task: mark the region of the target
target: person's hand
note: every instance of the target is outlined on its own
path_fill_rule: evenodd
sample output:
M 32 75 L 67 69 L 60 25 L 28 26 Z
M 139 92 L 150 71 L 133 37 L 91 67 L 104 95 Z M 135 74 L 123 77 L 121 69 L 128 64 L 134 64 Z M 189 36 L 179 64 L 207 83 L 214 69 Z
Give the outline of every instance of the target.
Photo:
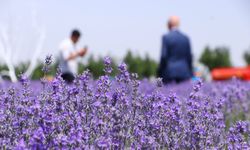
M 82 48 L 79 52 L 79 56 L 81 56 L 81 57 L 85 55 L 87 52 L 88 48 L 86 47 Z

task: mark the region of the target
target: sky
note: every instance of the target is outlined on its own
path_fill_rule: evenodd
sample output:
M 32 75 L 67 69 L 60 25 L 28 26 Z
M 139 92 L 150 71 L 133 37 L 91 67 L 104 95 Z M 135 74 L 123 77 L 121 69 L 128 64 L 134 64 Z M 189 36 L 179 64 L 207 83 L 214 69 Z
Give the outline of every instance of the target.
M 85 62 L 92 53 L 95 57 L 109 55 L 121 59 L 129 48 L 135 55 L 145 56 L 146 52 L 151 57 L 158 61 L 160 56 L 161 40 L 162 35 L 168 32 L 166 25 L 168 17 L 172 15 L 177 15 L 181 18 L 180 30 L 191 38 L 192 45 L 192 49 L 195 60 L 197 61 L 205 46 L 209 45 L 212 49 L 219 46 L 225 46 L 230 49 L 232 61 L 235 66 L 245 66 L 242 56 L 245 50 L 250 48 L 250 0 L 190 0 L 186 1 L 176 0 L 122 0 L 124 1 L 107 0 L 103 1 L 99 0 L 20 0 L 0 0 L 0 30 L 8 30 L 9 36 L 12 40 L 11 45 L 14 52 L 12 57 L 15 62 L 25 61 L 32 57 L 36 46 L 39 41 L 39 31 L 43 31 L 46 35 L 42 47 L 42 52 L 39 57 L 43 59 L 47 53 L 55 55 L 58 53 L 58 46 L 61 41 L 69 36 L 72 29 L 77 28 L 81 30 L 82 36 L 78 46 L 88 46 L 89 52 L 86 57 L 81 60 Z

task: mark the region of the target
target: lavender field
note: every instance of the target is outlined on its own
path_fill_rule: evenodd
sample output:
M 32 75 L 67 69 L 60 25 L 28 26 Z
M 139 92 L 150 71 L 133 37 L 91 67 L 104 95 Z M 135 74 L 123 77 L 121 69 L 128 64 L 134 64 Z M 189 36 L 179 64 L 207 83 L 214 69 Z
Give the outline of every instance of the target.
M 57 75 L 51 82 L 44 79 L 40 81 L 30 81 L 23 75 L 18 83 L 14 83 L 4 82 L 0 84 L 0 143 L 1 149 L 116 149 L 231 149 L 250 149 L 249 129 L 250 109 L 250 84 L 237 79 L 233 79 L 229 81 L 207 83 L 200 81 L 182 83 L 177 85 L 175 84 L 163 85 L 160 78 L 154 82 L 143 80 L 138 80 L 137 75 L 128 72 L 125 64 L 123 63 L 118 66 L 119 72 L 115 78 L 109 77 L 112 71 L 110 58 L 105 58 L 104 63 L 105 64 L 104 75 L 97 80 L 91 79 L 91 73 L 87 70 L 76 78 L 73 84 L 69 85 L 64 82 L 60 76 L 60 70 Z M 44 68 L 45 74 L 49 71 L 49 61 L 47 61 Z

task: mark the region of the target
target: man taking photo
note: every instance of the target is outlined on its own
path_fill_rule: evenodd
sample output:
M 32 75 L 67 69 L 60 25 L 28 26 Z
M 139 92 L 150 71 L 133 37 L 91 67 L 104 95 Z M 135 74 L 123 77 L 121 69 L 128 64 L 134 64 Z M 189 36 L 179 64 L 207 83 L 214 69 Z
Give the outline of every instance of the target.
M 80 38 L 81 34 L 78 30 L 73 30 L 70 37 L 62 41 L 59 47 L 60 52 L 60 56 L 59 65 L 61 69 L 62 73 L 62 77 L 65 81 L 69 83 L 73 82 L 74 79 L 78 72 L 78 67 L 77 58 L 79 57 L 83 57 L 86 53 L 88 49 L 86 47 L 78 49 L 77 46 L 77 44 Z

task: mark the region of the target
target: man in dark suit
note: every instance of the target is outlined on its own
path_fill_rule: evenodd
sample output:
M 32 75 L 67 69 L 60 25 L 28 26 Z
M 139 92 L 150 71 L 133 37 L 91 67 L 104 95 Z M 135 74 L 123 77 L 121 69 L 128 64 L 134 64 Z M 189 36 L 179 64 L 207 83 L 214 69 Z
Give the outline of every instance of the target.
M 179 24 L 179 18 L 176 16 L 171 16 L 168 22 L 169 33 L 164 35 L 162 39 L 162 48 L 161 55 L 160 64 L 158 72 L 158 76 L 162 78 L 164 83 L 175 82 L 179 83 L 180 82 L 185 81 L 189 79 L 193 76 L 192 67 L 192 59 L 191 48 L 189 38 L 178 30 Z

